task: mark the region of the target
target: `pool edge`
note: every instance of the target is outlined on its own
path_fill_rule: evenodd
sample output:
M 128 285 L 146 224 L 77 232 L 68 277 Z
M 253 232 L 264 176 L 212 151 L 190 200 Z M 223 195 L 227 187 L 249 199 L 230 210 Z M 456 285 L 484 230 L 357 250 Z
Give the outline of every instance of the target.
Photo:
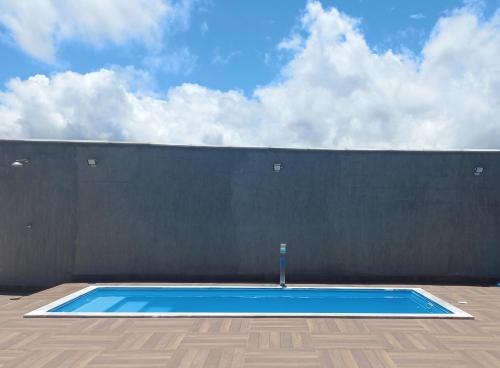
M 462 310 L 419 287 L 392 287 L 330 286 L 326 285 L 316 286 L 289 286 L 288 289 L 317 289 L 321 288 L 336 289 L 366 289 L 389 290 L 411 290 L 440 305 L 453 314 L 413 314 L 391 313 L 245 313 L 209 312 L 151 313 L 139 313 L 135 312 L 129 313 L 103 312 L 50 312 L 48 311 L 98 288 L 119 288 L 123 287 L 132 288 L 142 288 L 146 287 L 159 288 L 173 288 L 179 286 L 163 285 L 92 285 L 79 290 L 25 314 L 22 318 L 48 318 L 52 317 L 61 318 L 201 318 L 243 317 L 248 318 L 272 318 L 276 317 L 285 318 L 368 318 L 375 319 L 379 318 L 402 319 L 474 319 L 474 316 Z M 250 285 L 246 286 L 196 285 L 184 285 L 183 288 L 265 288 L 273 289 L 280 288 L 280 286 L 256 286 Z

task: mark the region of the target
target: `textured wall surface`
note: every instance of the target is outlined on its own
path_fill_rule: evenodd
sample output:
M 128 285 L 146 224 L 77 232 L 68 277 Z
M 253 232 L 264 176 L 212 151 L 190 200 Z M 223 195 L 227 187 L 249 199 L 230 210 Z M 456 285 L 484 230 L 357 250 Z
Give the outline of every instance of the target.
M 476 151 L 415 152 L 409 151 L 342 151 L 189 147 L 97 143 L 0 141 L 0 286 L 45 286 L 73 280 L 101 280 L 278 281 L 279 242 L 288 242 L 288 282 L 379 281 L 482 281 L 500 278 L 500 152 Z M 32 163 L 20 168 L 10 167 L 13 160 L 28 157 Z M 485 167 L 484 176 L 473 176 L 475 166 Z M 87 158 L 98 159 L 97 167 L 88 167 Z M 280 173 L 273 172 L 273 163 L 283 163 Z

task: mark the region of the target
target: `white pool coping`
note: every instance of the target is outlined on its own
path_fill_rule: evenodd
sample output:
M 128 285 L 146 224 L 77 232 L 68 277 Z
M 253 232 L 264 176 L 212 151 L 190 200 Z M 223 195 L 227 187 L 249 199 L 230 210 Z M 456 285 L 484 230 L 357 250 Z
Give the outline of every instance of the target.
M 340 289 L 383 290 L 389 291 L 396 290 L 409 290 L 417 292 L 426 298 L 452 312 L 452 314 L 423 314 L 401 313 L 270 313 L 266 312 L 250 313 L 204 312 L 160 312 L 150 313 L 132 312 L 128 313 L 116 312 L 48 312 L 52 309 L 60 306 L 74 299 L 99 288 L 156 288 L 160 289 L 179 288 L 248 288 L 271 289 L 281 288 L 278 286 L 213 286 L 191 285 L 187 286 L 173 285 L 164 286 L 158 285 L 96 285 L 86 287 L 46 305 L 24 315 L 24 317 L 130 317 L 138 318 L 185 317 L 313 317 L 360 318 L 391 318 L 446 319 L 473 319 L 474 317 L 470 314 L 437 297 L 421 288 L 395 287 L 334 287 L 328 286 L 302 287 L 287 287 L 287 289 Z

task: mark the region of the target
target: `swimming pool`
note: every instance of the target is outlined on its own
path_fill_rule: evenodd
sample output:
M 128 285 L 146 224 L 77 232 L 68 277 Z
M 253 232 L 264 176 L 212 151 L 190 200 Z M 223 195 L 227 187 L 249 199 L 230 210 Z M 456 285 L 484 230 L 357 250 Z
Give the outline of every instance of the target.
M 388 317 L 411 318 L 472 318 L 471 315 L 419 288 L 369 288 L 319 287 L 315 288 L 297 287 L 282 288 L 278 287 L 209 287 L 192 286 L 188 287 L 164 286 L 90 286 L 29 313 L 25 317 L 175 317 L 216 316 L 243 316 L 336 317 Z

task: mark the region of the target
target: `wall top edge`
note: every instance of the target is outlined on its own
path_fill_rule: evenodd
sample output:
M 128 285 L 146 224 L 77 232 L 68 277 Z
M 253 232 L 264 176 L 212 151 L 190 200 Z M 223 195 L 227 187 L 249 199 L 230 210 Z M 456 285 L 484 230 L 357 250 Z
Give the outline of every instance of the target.
M 62 140 L 40 139 L 16 139 L 12 140 L 6 139 L 0 139 L 0 145 L 5 144 L 20 144 L 24 143 L 45 144 L 60 144 L 86 146 L 91 146 L 95 145 L 102 146 L 125 146 L 148 147 L 162 147 L 169 148 L 192 149 L 225 150 L 247 150 L 282 151 L 295 151 L 299 152 L 303 151 L 326 152 L 390 152 L 397 153 L 401 152 L 416 153 L 485 153 L 500 153 L 500 149 L 388 149 L 366 148 L 357 148 L 353 149 L 345 148 L 331 148 L 299 147 L 243 146 L 207 145 L 193 145 L 171 144 L 164 144 L 145 142 L 140 142 L 85 140 Z

